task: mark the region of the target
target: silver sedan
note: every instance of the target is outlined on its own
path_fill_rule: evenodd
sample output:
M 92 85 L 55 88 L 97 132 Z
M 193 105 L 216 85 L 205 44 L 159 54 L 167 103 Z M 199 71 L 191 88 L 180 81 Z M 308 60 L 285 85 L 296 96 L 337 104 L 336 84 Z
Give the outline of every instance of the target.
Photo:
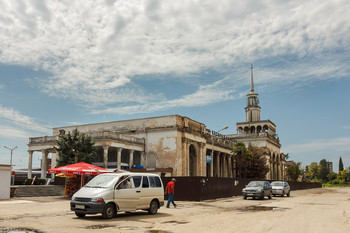
M 289 198 L 290 194 L 290 187 L 288 183 L 284 181 L 273 181 L 271 184 L 272 188 L 272 192 L 273 196 L 277 195 L 281 195 L 282 197 L 286 194 Z

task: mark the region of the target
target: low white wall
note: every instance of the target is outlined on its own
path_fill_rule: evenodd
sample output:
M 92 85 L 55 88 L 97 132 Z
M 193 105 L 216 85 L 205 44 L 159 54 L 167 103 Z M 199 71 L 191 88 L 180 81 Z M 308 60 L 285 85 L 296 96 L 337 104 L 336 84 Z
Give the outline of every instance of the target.
M 3 199 L 10 199 L 10 192 L 11 174 L 11 166 L 9 165 L 0 164 L 0 200 Z

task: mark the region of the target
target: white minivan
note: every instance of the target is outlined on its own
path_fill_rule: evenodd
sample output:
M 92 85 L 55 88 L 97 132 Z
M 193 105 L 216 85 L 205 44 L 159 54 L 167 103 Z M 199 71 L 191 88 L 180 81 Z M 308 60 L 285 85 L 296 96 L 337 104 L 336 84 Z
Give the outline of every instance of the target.
M 119 173 L 111 173 L 101 174 L 95 177 L 77 192 L 73 196 L 70 205 L 72 210 L 79 217 L 83 217 L 87 214 L 96 214 L 101 213 L 103 218 L 112 218 L 117 215 L 117 211 L 132 212 L 139 210 L 146 210 L 150 214 L 156 214 L 159 208 L 164 205 L 164 192 L 162 180 L 160 179 L 159 175 L 150 173 L 140 173 L 123 172 Z

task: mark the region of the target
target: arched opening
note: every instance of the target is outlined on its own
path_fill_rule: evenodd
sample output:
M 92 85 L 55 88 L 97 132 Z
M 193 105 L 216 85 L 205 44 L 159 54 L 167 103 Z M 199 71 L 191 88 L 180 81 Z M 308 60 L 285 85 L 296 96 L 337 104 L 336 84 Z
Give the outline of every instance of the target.
M 251 131 L 250 130 L 248 126 L 247 125 L 244 129 L 244 133 L 247 134 Z
M 263 128 L 263 132 L 268 132 L 268 125 L 264 125 Z
M 250 133 L 253 134 L 255 133 L 255 127 L 253 125 L 250 130 Z
M 189 147 L 189 176 L 194 176 L 198 173 L 196 173 L 197 169 L 197 158 L 195 146 L 192 143 Z
M 257 126 L 257 134 L 258 134 L 262 132 L 262 128 L 259 124 L 259 126 Z

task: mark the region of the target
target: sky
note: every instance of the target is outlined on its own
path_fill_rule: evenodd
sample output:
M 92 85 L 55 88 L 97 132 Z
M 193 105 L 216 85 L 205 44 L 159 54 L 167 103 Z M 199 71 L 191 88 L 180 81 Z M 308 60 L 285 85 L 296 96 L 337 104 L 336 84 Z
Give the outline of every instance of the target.
M 245 121 L 246 96 L 250 89 L 250 66 L 254 65 L 254 87 L 260 98 L 261 120 L 270 120 L 275 123 L 282 147 L 281 152 L 289 154 L 289 159 L 306 165 L 324 159 L 333 162 L 333 169 L 337 171 L 340 156 L 346 168 L 350 166 L 350 110 L 349 106 L 350 70 L 350 1 L 344 0 L 268 0 L 264 1 L 206 0 L 143 0 L 98 0 L 92 1 L 50 0 L 1 0 L 0 8 L 0 164 L 9 164 L 12 150 L 12 159 L 16 169 L 28 167 L 28 137 L 51 136 L 53 127 L 94 123 L 179 114 L 205 124 L 207 128 L 216 131 L 228 125 L 228 129 L 220 133 L 227 134 L 236 134 L 236 123 Z M 39 167 L 41 155 L 35 151 L 33 161 L 33 167 Z

